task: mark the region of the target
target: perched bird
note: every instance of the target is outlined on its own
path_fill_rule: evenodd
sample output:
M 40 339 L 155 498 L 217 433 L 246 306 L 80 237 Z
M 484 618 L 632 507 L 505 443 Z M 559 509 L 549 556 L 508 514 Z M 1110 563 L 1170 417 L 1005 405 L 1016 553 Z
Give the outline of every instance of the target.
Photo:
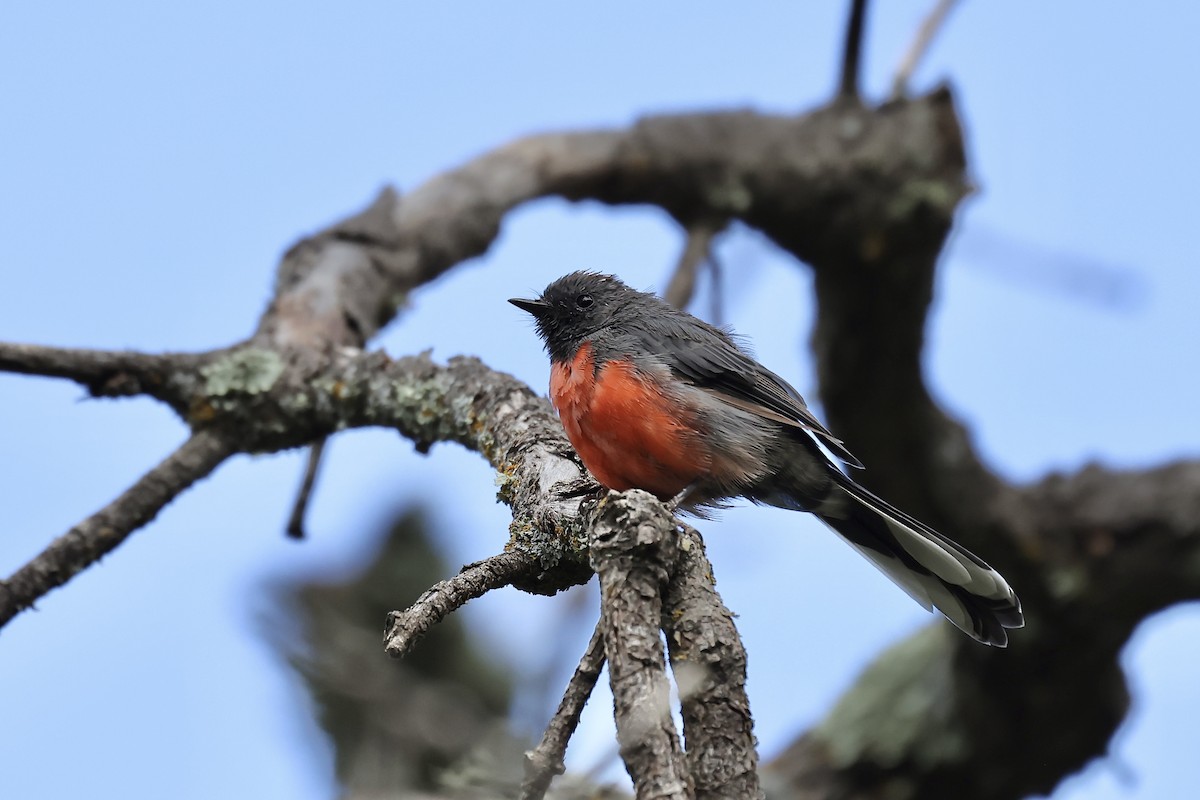
M 748 355 L 730 334 L 672 306 L 653 294 L 635 291 L 613 276 L 577 271 L 553 281 L 538 298 L 508 301 L 531 314 L 551 359 L 550 396 L 570 440 L 588 470 L 605 487 L 616 490 L 641 488 L 665 500 L 677 498 L 683 508 L 699 510 L 742 495 L 753 502 L 813 513 L 860 552 L 927 610 L 937 609 L 960 629 L 984 644 L 1006 646 L 1007 630 L 1024 626 L 1019 600 L 1001 575 L 969 551 L 871 493 L 846 476 L 828 453 L 856 468 L 862 464 L 815 418 L 796 389 Z

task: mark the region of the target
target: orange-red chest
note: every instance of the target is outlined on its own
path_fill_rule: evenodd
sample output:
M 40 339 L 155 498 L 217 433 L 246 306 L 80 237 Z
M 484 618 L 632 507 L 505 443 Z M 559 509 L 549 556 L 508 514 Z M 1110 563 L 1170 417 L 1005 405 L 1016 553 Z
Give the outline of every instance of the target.
M 601 484 L 616 491 L 640 487 L 664 499 L 673 497 L 710 469 L 709 452 L 694 429 L 695 419 L 648 376 L 641 374 L 628 362 L 610 359 L 597 369 L 591 344 L 584 342 L 571 361 L 552 363 L 549 394 L 570 440 L 586 467 Z

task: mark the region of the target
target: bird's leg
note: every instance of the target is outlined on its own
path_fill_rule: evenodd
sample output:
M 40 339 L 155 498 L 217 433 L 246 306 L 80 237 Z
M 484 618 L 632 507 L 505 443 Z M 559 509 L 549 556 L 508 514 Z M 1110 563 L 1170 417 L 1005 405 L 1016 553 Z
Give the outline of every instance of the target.
M 671 514 L 675 514 L 679 507 L 697 487 L 699 481 L 694 481 L 685 487 L 678 493 L 669 500 L 664 502 Z

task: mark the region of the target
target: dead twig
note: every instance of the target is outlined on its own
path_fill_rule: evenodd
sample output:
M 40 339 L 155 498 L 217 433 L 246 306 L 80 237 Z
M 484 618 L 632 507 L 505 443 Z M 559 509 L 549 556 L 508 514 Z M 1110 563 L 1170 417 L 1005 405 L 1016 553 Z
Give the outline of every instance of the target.
M 417 639 L 451 612 L 491 590 L 506 586 L 535 568 L 529 555 L 519 552 L 504 552 L 466 566 L 458 575 L 435 584 L 404 612 L 393 611 L 388 614 L 385 635 L 385 649 L 392 657 L 401 657 L 409 651 Z
M 63 378 L 75 381 L 85 387 L 91 395 L 98 397 L 115 397 L 148 394 L 178 407 L 178 393 L 169 384 L 174 377 L 196 370 L 205 360 L 207 355 L 182 353 L 152 354 L 133 351 L 112 351 L 54 347 L 26 344 L 0 342 L 0 372 Z
M 211 431 L 199 431 L 163 461 L 148 472 L 112 502 L 55 540 L 41 553 L 0 585 L 0 627 L 50 591 L 62 585 L 120 545 L 134 531 L 148 523 L 159 511 L 188 487 L 208 474 L 237 450 L 231 441 Z
M 924 19 L 896 71 L 891 90 L 891 100 L 898 100 L 907 94 L 908 84 L 920 61 L 924 56 L 951 11 L 958 0 L 938 0 L 935 6 Z
M 304 522 L 317 474 L 323 455 L 328 438 L 322 437 L 312 444 L 309 450 L 305 471 L 286 528 L 286 533 L 289 538 L 300 540 L 305 538 Z
M 862 45 L 864 34 L 867 0 L 852 0 L 843 49 L 843 57 L 838 90 L 838 98 L 856 100 L 860 98 L 859 81 Z
M 724 225 L 705 221 L 696 223 L 688 227 L 686 242 L 663 296 L 665 300 L 675 307 L 681 309 L 686 309 L 694 296 L 697 274 L 700 266 L 711 259 L 711 246 L 714 238 Z
M 534 749 L 526 753 L 525 778 L 522 787 L 522 800 L 542 800 L 553 778 L 565 771 L 564 757 L 568 743 L 578 725 L 582 711 L 591 695 L 605 662 L 604 638 L 602 628 L 598 623 L 586 650 L 569 683 L 557 710 L 549 723 L 541 741 Z

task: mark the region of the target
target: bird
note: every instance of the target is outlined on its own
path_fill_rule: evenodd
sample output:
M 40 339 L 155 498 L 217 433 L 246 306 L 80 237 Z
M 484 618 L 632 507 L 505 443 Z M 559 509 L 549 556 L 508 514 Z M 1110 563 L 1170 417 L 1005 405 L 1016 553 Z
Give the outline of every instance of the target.
M 567 436 L 585 467 L 602 486 L 612 490 L 642 489 L 685 510 L 700 514 L 741 497 L 759 504 L 812 513 L 928 611 L 937 610 L 962 631 L 981 643 L 1005 648 L 1009 630 L 1025 625 L 1019 598 L 1000 573 L 965 548 L 867 490 L 846 474 L 841 464 L 862 469 L 862 463 L 812 413 L 798 390 L 754 359 L 736 335 L 672 306 L 655 294 L 634 290 L 613 275 L 578 270 L 553 281 L 536 299 L 513 298 L 508 301 L 531 315 L 551 361 L 549 395 Z

